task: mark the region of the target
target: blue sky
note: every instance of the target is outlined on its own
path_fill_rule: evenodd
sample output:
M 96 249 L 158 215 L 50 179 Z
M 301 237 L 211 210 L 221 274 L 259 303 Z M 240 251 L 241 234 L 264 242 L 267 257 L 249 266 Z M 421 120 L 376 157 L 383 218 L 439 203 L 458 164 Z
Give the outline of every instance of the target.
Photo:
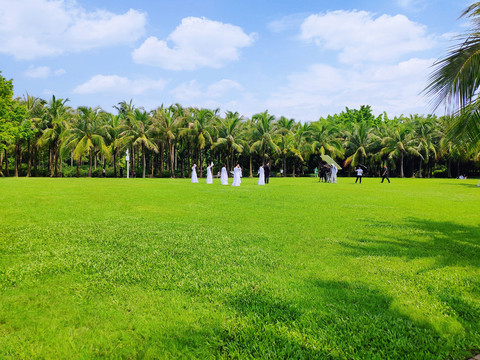
M 119 101 L 132 99 L 135 105 L 150 110 L 164 104 L 179 103 L 183 105 L 237 111 L 248 117 L 267 109 L 273 114 L 303 121 L 310 121 L 362 105 L 370 105 L 376 114 L 386 111 L 389 116 L 431 113 L 433 109 L 420 93 L 425 86 L 434 61 L 446 53 L 446 49 L 453 44 L 452 38 L 468 29 L 468 22 L 457 17 L 471 2 L 462 0 L 372 0 L 368 1 L 276 0 L 168 0 L 109 1 L 105 0 L 0 0 L 0 69 L 4 77 L 13 78 L 16 96 L 29 94 L 47 99 L 53 96 L 70 99 L 70 106 L 100 106 L 109 112 Z

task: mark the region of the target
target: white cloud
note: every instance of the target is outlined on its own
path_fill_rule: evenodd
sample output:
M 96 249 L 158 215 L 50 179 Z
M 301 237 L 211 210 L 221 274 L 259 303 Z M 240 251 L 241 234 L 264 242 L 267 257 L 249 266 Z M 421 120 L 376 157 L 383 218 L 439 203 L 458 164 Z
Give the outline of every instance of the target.
M 269 110 L 278 115 L 283 115 L 305 121 L 313 121 L 319 117 L 340 112 L 347 106 L 353 108 L 363 105 L 371 105 L 373 110 L 379 113 L 385 111 L 391 116 L 400 115 L 399 110 L 404 114 L 417 113 L 429 113 L 430 109 L 425 99 L 419 94 L 424 87 L 434 59 L 423 59 L 414 58 L 394 65 L 384 65 L 374 64 L 366 66 L 359 71 L 352 68 L 341 68 L 323 64 L 312 65 L 307 71 L 290 75 L 286 86 L 280 89 L 269 98 L 266 103 Z
M 180 84 L 170 92 L 174 95 L 176 101 L 187 103 L 187 102 L 198 101 L 203 101 L 216 99 L 233 94 L 237 95 L 243 88 L 239 83 L 229 79 L 223 79 L 219 81 L 206 86 L 200 84 L 195 80 Z
M 242 90 L 242 86 L 238 83 L 232 80 L 227 79 L 223 79 L 219 81 L 208 86 L 206 94 L 207 97 L 214 97 L 214 98 L 223 96 L 227 93 L 231 91 L 238 90 Z
M 76 87 L 72 93 L 81 94 L 115 93 L 136 95 L 145 93 L 151 91 L 162 91 L 165 87 L 166 83 L 163 79 L 156 80 L 145 78 L 140 78 L 133 80 L 116 75 L 95 75 L 88 81 Z
M 60 76 L 66 73 L 66 71 L 62 68 L 58 69 L 54 71 L 51 70 L 50 67 L 44 66 L 37 66 L 39 67 L 30 66 L 24 73 L 25 76 L 31 78 L 45 79 L 53 75 L 54 76 Z
M 240 27 L 211 20 L 205 18 L 189 17 L 183 19 L 180 25 L 163 41 L 153 36 L 148 38 L 139 48 L 135 49 L 132 55 L 135 63 L 157 66 L 172 70 L 192 70 L 202 67 L 220 68 L 229 62 L 239 59 L 239 49 L 251 45 L 254 40 L 254 34 L 247 35 Z
M 146 21 L 146 14 L 131 9 L 122 15 L 100 10 L 92 12 L 87 11 L 74 1 L 58 0 L 54 1 L 40 0 L 0 0 L 0 49 L 0 53 L 12 55 L 18 59 L 32 59 L 44 56 L 52 56 L 72 52 L 78 52 L 98 47 L 126 44 L 130 44 L 144 34 Z
M 426 6 L 426 5 L 424 0 L 396 0 L 397 5 L 402 8 L 408 10 L 418 11 L 423 10 Z
M 364 11 L 346 11 L 340 10 L 322 14 L 310 15 L 303 23 L 301 27 L 301 39 L 308 41 L 312 41 L 326 49 L 339 51 L 339 60 L 344 63 L 357 63 L 366 61 L 379 62 L 397 59 L 401 56 L 415 52 L 431 49 L 435 44 L 433 37 L 427 35 L 425 26 L 411 21 L 403 15 L 390 16 L 385 14 L 377 17 L 372 13 Z

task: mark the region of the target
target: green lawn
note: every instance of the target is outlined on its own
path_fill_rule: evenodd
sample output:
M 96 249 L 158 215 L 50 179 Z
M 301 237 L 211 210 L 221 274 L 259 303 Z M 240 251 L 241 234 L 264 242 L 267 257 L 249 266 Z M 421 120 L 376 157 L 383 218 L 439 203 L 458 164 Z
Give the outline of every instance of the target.
M 0 187 L 0 359 L 118 358 L 221 358 L 420 359 L 464 359 L 480 351 L 480 189 L 475 186 L 479 180 L 415 179 L 392 179 L 392 184 L 381 184 L 379 179 L 365 178 L 363 185 L 353 185 L 354 179 L 339 178 L 339 184 L 320 184 L 312 178 L 272 179 L 270 186 L 258 187 L 255 179 L 242 179 L 242 187 L 222 187 L 216 178 L 214 184 L 190 184 L 189 179 L 93 179 L 1 178 Z

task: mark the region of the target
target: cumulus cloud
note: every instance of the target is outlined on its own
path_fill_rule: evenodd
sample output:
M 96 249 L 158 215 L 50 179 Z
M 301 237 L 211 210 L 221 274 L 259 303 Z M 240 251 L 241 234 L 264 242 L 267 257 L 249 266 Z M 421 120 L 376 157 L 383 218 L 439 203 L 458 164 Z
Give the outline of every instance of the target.
M 61 0 L 54 1 L 40 0 L 0 0 L 0 53 L 11 55 L 18 59 L 32 59 L 44 56 L 53 56 L 71 52 L 79 52 L 98 47 L 132 43 L 145 33 L 146 15 L 138 11 L 131 9 L 123 14 L 115 14 L 107 11 L 99 10 L 91 12 L 87 11 L 76 2 Z
M 373 62 L 380 62 L 397 59 L 401 56 L 415 52 L 431 49 L 435 44 L 434 37 L 426 35 L 426 26 L 413 22 L 403 15 L 390 16 L 385 14 L 380 16 L 364 11 L 346 11 L 340 10 L 321 14 L 309 15 L 301 25 L 301 39 L 308 41 L 312 41 L 325 49 L 339 51 L 338 60 L 344 63 L 357 63 L 366 61 Z
M 37 66 L 39 67 L 30 66 L 24 73 L 25 76 L 31 78 L 44 79 L 53 76 L 60 76 L 66 73 L 66 71 L 62 68 L 56 70 L 52 70 L 50 67 L 44 66 Z
M 233 93 L 236 94 L 244 88 L 239 83 L 229 79 L 223 79 L 207 86 L 199 84 L 195 79 L 188 82 L 180 84 L 171 91 L 177 101 L 184 102 L 194 101 L 198 100 L 217 99 Z
M 403 114 L 418 113 L 428 113 L 429 108 L 424 98 L 418 95 L 425 85 L 425 80 L 430 70 L 434 59 L 423 59 L 414 58 L 392 65 L 371 64 L 360 70 L 341 68 L 325 64 L 314 64 L 306 71 L 293 74 L 288 77 L 287 85 L 273 94 L 267 102 L 267 107 L 274 113 L 309 121 L 317 120 L 319 116 L 323 116 L 340 112 L 346 107 L 358 107 L 362 105 L 371 105 L 374 111 L 381 112 L 386 111 L 390 115 L 400 115 L 399 108 Z
M 150 91 L 162 91 L 165 87 L 166 83 L 163 79 L 156 80 L 145 78 L 141 78 L 132 80 L 128 78 L 115 75 L 95 75 L 88 81 L 76 87 L 73 91 L 73 93 L 78 94 L 119 93 L 124 94 L 135 95 L 144 94 Z
M 220 68 L 229 62 L 239 59 L 239 49 L 249 46 L 253 43 L 255 34 L 247 35 L 240 27 L 203 18 L 193 17 L 183 18 L 181 23 L 164 41 L 153 36 L 149 37 L 139 48 L 135 49 L 132 55 L 135 63 L 157 66 L 172 70 L 192 70 L 202 67 Z

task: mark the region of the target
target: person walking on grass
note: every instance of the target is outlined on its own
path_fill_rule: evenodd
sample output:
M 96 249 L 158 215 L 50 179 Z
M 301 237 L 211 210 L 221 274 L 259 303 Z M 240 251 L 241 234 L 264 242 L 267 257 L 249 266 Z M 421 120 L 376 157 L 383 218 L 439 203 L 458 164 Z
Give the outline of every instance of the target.
M 265 178 L 264 169 L 264 165 L 262 164 L 259 169 L 258 172 L 259 176 L 258 185 L 265 185 Z
M 331 173 L 330 182 L 333 183 L 337 183 L 337 174 L 338 170 L 334 163 L 332 163 L 331 166 Z
M 221 184 L 224 185 L 228 185 L 228 175 L 225 164 L 222 168 L 221 173 Z
M 196 170 L 196 164 L 194 164 L 192 168 L 191 184 L 192 183 L 198 183 L 198 180 Z
M 208 166 L 207 167 L 207 176 L 206 183 L 209 184 L 213 184 L 213 175 L 212 170 L 213 166 L 213 162 L 210 162 L 212 163 Z
M 268 163 L 264 166 L 265 185 L 266 184 L 270 183 L 269 182 L 270 172 L 270 162 L 266 162 Z
M 318 178 L 318 170 L 317 166 L 314 170 L 314 172 L 315 178 Z
M 356 178 L 355 185 L 359 179 L 359 184 L 361 184 L 363 175 L 363 169 L 359 166 L 358 165 L 355 169 L 356 173 Z
M 242 169 L 241 169 L 239 164 L 238 163 L 234 169 L 233 181 L 232 186 L 240 186 L 241 182 L 241 175 Z
M 382 171 L 382 179 L 381 183 L 383 183 L 385 179 L 387 179 L 389 184 L 390 182 L 388 175 L 388 169 L 386 165 L 387 164 L 385 164 Z

